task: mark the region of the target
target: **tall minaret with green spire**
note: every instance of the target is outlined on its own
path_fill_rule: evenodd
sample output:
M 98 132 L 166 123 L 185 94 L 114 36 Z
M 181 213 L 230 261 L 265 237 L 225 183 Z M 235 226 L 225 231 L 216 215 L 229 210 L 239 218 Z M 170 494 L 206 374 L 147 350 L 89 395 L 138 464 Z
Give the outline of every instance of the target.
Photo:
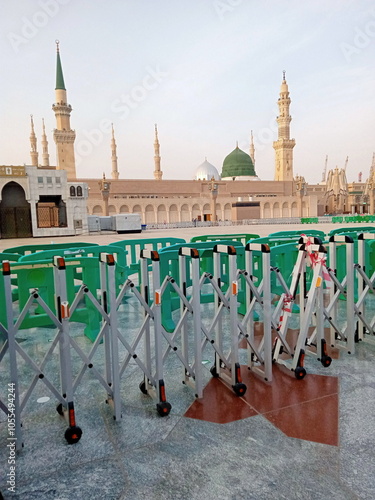
M 74 130 L 71 129 L 70 124 L 70 114 L 72 110 L 71 105 L 67 103 L 67 94 L 65 86 L 60 57 L 59 46 L 59 42 L 56 40 L 57 50 L 56 83 L 55 94 L 56 102 L 52 106 L 56 119 L 56 129 L 54 129 L 54 140 L 56 144 L 57 152 L 57 169 L 65 170 L 67 173 L 67 180 L 76 180 L 76 174 L 74 148 L 74 143 L 76 135 Z
M 291 101 L 289 94 L 288 86 L 285 77 L 285 71 L 283 71 L 283 79 L 280 91 L 280 96 L 278 100 L 279 114 L 277 118 L 278 130 L 278 140 L 273 143 L 273 147 L 275 150 L 275 180 L 284 181 L 293 181 L 293 149 L 295 145 L 295 140 L 290 138 L 290 123 L 292 119 L 289 113 L 289 109 Z

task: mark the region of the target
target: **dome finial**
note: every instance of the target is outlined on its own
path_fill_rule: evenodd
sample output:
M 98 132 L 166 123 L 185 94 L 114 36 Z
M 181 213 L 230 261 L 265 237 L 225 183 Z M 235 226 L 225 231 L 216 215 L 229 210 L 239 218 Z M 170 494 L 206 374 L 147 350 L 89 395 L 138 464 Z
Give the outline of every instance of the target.
M 57 48 L 57 52 L 59 52 L 59 42 L 60 44 L 59 40 L 55 40 L 55 41 Z
M 286 81 L 285 77 L 286 73 L 286 70 L 283 70 L 283 81 Z
M 238 139 L 236 142 L 236 147 L 238 150 Z

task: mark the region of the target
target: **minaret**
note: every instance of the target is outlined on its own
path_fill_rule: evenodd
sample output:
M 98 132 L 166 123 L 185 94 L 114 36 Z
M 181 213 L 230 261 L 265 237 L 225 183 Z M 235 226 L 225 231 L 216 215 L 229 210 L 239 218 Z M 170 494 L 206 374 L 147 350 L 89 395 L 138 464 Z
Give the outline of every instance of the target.
M 48 143 L 46 134 L 45 129 L 44 119 L 42 119 L 43 132 L 42 137 L 41 143 L 42 147 L 42 166 L 44 167 L 48 167 L 50 166 L 49 162 Z
M 31 149 L 30 153 L 31 159 L 31 164 L 34 166 L 38 166 L 38 158 L 37 145 L 37 141 L 34 129 L 33 115 L 30 115 L 31 119 L 31 130 L 30 139 Z
M 290 123 L 292 119 L 289 113 L 289 109 L 291 101 L 289 94 L 288 86 L 285 77 L 285 71 L 283 71 L 283 80 L 281 85 L 280 96 L 278 100 L 279 114 L 277 118 L 278 128 L 278 140 L 273 142 L 273 147 L 275 150 L 275 180 L 284 181 L 293 181 L 293 149 L 295 145 L 295 140 L 290 138 Z
M 253 132 L 251 129 L 251 133 L 250 150 L 250 156 L 253 162 L 254 168 L 255 166 L 255 150 L 253 138 Z
M 114 135 L 114 131 L 113 124 L 112 125 L 112 130 L 111 149 L 112 153 L 111 157 L 112 161 L 112 170 L 111 174 L 112 178 L 113 179 L 117 180 L 119 177 L 118 167 L 117 158 L 117 148 Z
M 75 180 L 76 178 L 75 158 L 74 151 L 75 131 L 70 128 L 70 114 L 72 110 L 71 105 L 67 103 L 67 94 L 64 81 L 59 50 L 59 42 L 56 40 L 57 50 L 56 83 L 55 93 L 56 103 L 52 105 L 52 108 L 55 113 L 57 125 L 54 131 L 54 139 L 57 149 L 57 169 L 67 170 L 67 180 Z
M 155 153 L 154 158 L 155 168 L 154 172 L 154 176 L 155 180 L 162 180 L 162 176 L 163 174 L 161 170 L 160 143 L 159 145 L 158 136 L 157 126 L 155 123 L 155 132 L 154 151 Z

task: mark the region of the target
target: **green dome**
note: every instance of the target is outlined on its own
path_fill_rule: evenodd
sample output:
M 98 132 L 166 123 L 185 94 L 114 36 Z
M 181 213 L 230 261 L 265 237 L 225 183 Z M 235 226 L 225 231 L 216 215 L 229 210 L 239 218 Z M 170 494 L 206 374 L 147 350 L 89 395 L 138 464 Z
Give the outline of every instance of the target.
M 224 160 L 223 165 L 221 176 L 222 180 L 224 178 L 251 177 L 256 177 L 254 165 L 251 157 L 237 146 Z

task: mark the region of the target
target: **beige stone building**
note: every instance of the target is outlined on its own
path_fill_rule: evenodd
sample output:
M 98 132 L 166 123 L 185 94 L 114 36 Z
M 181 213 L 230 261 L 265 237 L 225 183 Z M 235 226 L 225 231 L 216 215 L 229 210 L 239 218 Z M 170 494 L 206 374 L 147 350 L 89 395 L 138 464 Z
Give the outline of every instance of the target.
M 255 153 L 253 141 L 251 141 L 249 155 L 237 147 L 224 159 L 221 173 L 206 160 L 197 168 L 194 180 L 162 180 L 161 158 L 157 127 L 155 125 L 154 160 L 154 179 L 146 180 L 119 178 L 115 140 L 112 130 L 112 180 L 105 180 L 106 189 L 103 189 L 104 182 L 97 179 L 85 179 L 89 187 L 88 212 L 93 215 L 112 215 L 122 213 L 141 213 L 143 224 L 154 223 L 172 223 L 192 221 L 236 220 L 266 218 L 284 218 L 317 216 L 319 211 L 319 193 L 308 193 L 304 186 L 303 190 L 293 176 L 293 148 L 296 140 L 290 138 L 290 126 L 291 117 L 289 111 L 291 101 L 284 71 L 278 103 L 280 112 L 278 119 L 279 135 L 274 147 L 276 156 L 275 165 L 275 180 L 260 180 L 255 171 Z

